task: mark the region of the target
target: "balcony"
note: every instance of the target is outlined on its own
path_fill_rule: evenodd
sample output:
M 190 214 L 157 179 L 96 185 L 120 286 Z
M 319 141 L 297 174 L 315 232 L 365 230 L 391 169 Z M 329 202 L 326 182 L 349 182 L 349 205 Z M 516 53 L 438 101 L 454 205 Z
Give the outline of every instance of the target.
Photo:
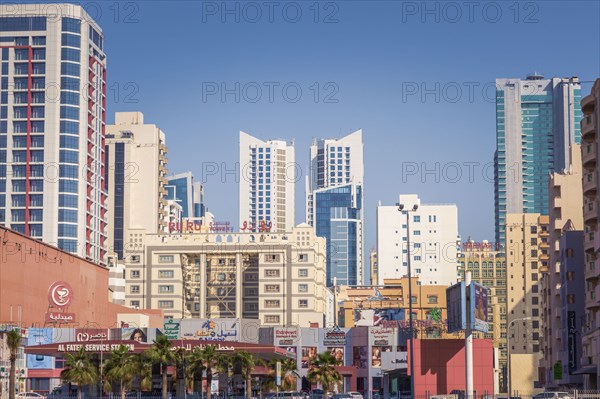
M 583 208 L 584 214 L 584 220 L 585 224 L 589 226 L 596 225 L 598 217 L 597 206 L 596 201 L 592 200 L 586 200 Z M 600 249 L 600 238 L 597 237 L 595 247 L 596 249 Z
M 596 194 L 597 187 L 596 178 L 596 172 L 587 172 L 589 173 L 584 173 L 583 178 L 583 194 L 589 197 L 594 197 Z
M 581 99 L 581 108 L 583 112 L 587 114 L 593 112 L 595 107 L 595 97 L 591 94 Z
M 581 132 L 583 138 L 584 136 L 586 141 L 592 141 L 595 137 L 596 127 L 595 118 L 594 114 L 587 114 L 589 115 L 584 115 L 581 121 Z
M 596 153 L 595 148 L 597 142 L 593 141 L 588 143 L 582 143 L 582 164 L 584 168 L 590 171 L 593 171 L 596 165 Z
M 595 246 L 595 236 L 594 231 L 592 231 L 584 233 L 584 251 L 588 252 L 589 251 L 594 252 Z
M 560 308 L 555 308 L 554 311 L 554 317 L 559 318 L 561 318 L 562 314 L 562 309 Z

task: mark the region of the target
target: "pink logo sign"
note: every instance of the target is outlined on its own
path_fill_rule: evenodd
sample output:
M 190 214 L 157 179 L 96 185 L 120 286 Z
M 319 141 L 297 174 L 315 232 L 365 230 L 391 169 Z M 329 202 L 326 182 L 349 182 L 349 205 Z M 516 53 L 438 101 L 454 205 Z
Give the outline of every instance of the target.
M 57 281 L 52 284 L 49 289 L 48 296 L 49 301 L 52 306 L 58 308 L 64 308 L 68 306 L 71 302 L 73 297 L 73 291 L 70 285 L 63 281 Z

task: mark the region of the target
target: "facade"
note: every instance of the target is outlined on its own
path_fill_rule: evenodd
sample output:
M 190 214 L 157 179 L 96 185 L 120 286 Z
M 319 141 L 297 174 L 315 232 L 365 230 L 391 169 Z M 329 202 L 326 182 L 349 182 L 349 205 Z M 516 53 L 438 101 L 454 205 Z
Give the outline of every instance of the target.
M 408 287 L 409 279 L 405 277 L 398 279 L 384 279 L 384 285 L 358 287 L 340 286 L 336 295 L 336 299 L 339 325 L 348 328 L 356 326 L 375 326 L 404 325 L 408 320 L 409 292 Z M 446 286 L 436 285 L 417 285 L 418 279 L 413 276 L 412 281 L 414 319 L 418 321 L 431 321 L 430 326 L 419 322 L 417 326 L 419 337 L 425 338 L 441 338 L 445 333 L 445 327 L 444 322 L 447 318 L 446 307 Z
M 455 204 L 421 204 L 420 200 L 417 195 L 399 195 L 399 203 L 405 206 L 404 211 L 400 212 L 398 206 L 384 206 L 380 204 L 377 208 L 377 231 L 378 285 L 382 285 L 385 279 L 402 277 L 408 275 L 408 256 L 411 256 L 412 276 L 419 278 L 419 284 L 430 285 L 450 285 L 457 282 L 457 257 L 459 244 L 458 225 L 458 212 Z M 418 209 L 407 213 L 406 209 L 412 209 L 414 205 L 418 205 Z M 406 247 L 410 237 L 410 248 Z M 406 231 L 410 226 L 410 232 Z
M 181 206 L 182 210 L 181 217 L 186 219 L 197 218 L 205 217 L 204 195 L 204 186 L 199 182 L 195 182 L 192 173 L 188 171 L 168 177 L 168 185 L 166 186 L 169 200 L 173 200 Z
M 167 232 L 170 211 L 177 212 L 169 207 L 166 196 L 167 168 L 165 134 L 155 124 L 144 124 L 144 114 L 137 112 L 120 112 L 115 114 L 115 125 L 107 125 L 106 144 L 106 162 L 107 166 L 105 179 L 108 190 L 108 210 L 107 215 L 109 223 L 108 233 L 110 255 L 121 261 L 128 247 L 133 247 L 141 241 L 141 231 L 154 234 Z
M 91 326 L 114 327 L 121 321 L 135 323 L 140 320 L 140 314 L 149 327 L 162 324 L 163 311 L 153 310 L 135 311 L 111 302 L 109 290 L 109 269 L 95 263 L 11 230 L 0 226 L 0 233 L 3 238 L 1 245 L 3 255 L 0 260 L 0 324 L 32 327 L 56 327 Z
M 569 331 L 573 329 L 572 322 L 580 329 L 580 318 L 584 317 L 583 310 L 583 274 L 579 275 L 584 264 L 583 257 L 583 206 L 581 149 L 579 145 L 574 144 L 570 150 L 570 158 L 573 162 L 568 169 L 550 174 L 548 190 L 549 204 L 549 230 L 550 260 L 547 272 L 541 272 L 540 285 L 544 331 L 541 335 L 543 356 L 540 366 L 544 370 L 545 386 L 555 388 L 576 385 L 581 386 L 582 376 L 573 374 L 580 360 L 573 358 L 577 350 L 581 353 L 581 335 L 568 337 Z
M 459 254 L 459 280 L 464 281 L 466 272 L 471 271 L 471 281 L 484 285 L 490 290 L 488 305 L 488 322 L 489 334 L 474 333 L 491 340 L 494 348 L 498 348 L 498 386 L 500 392 L 507 392 L 507 350 L 506 346 L 507 326 L 507 311 L 506 260 L 504 251 L 501 245 L 487 242 L 488 241 L 477 242 L 470 240 L 461 244 L 461 250 Z
M 536 73 L 524 79 L 496 79 L 496 150 L 494 162 L 495 171 L 495 226 L 496 242 L 504 242 L 505 235 L 506 215 L 510 213 L 537 213 L 548 216 L 548 172 L 566 170 L 572 162 L 569 155 L 571 144 L 580 143 L 581 95 L 578 77 L 545 79 Z
M 240 230 L 256 232 L 269 231 L 282 233 L 290 230 L 295 224 L 295 183 L 298 179 L 295 161 L 295 149 L 293 145 L 280 140 L 263 141 L 244 132 L 240 131 L 240 169 L 241 173 L 239 191 L 239 222 Z
M 377 253 L 375 249 L 376 248 L 372 248 L 370 252 L 370 284 L 373 285 L 377 284 L 378 280 L 378 268 Z
M 339 139 L 329 139 L 313 140 L 310 150 L 310 171 L 307 177 L 306 198 L 307 222 L 316 228 L 317 236 L 327 238 L 327 283 L 329 287 L 335 284 L 364 284 L 364 220 L 363 209 L 364 187 L 364 170 L 362 130 L 359 130 Z
M 257 319 L 264 325 L 283 325 L 296 324 L 302 326 L 316 325 L 323 326 L 325 321 L 327 290 L 325 283 L 325 240 L 315 236 L 314 229 L 306 224 L 302 224 L 285 233 L 208 233 L 207 229 L 170 235 L 158 234 L 142 234 L 139 250 L 128 252 L 126 259 L 126 285 L 127 305 L 133 307 L 163 309 L 166 315 L 178 318 L 234 318 Z
M 15 230 L 101 264 L 105 263 L 106 218 L 106 194 L 104 188 L 104 137 L 106 114 L 106 58 L 103 50 L 104 42 L 102 30 L 80 6 L 65 4 L 56 5 L 63 11 L 57 13 L 54 8 L 39 12 L 34 16 L 16 16 L 12 5 L 0 5 L 0 54 L 1 60 L 0 83 L 0 223 Z M 56 93 L 51 99 L 50 92 Z
M 534 393 L 536 388 L 544 378 L 539 367 L 541 356 L 540 339 L 543 329 L 540 325 L 542 321 L 541 306 L 540 274 L 547 272 L 549 265 L 549 217 L 534 213 L 525 213 L 521 214 L 506 214 L 506 238 L 507 288 L 507 315 L 508 333 L 507 342 L 510 379 L 512 390 L 524 395 Z
M 583 99 L 581 105 L 584 116 L 581 122 L 582 142 L 583 181 L 582 183 L 584 199 L 584 239 L 585 261 L 584 273 L 585 283 L 585 323 L 582 333 L 582 348 L 580 372 L 584 373 L 584 388 L 589 389 L 598 389 L 600 385 L 600 322 L 600 259 L 597 254 L 600 249 L 600 232 L 598 228 L 599 206 L 598 188 L 600 184 L 600 173 L 598 165 L 600 158 L 600 90 L 600 79 L 597 79 L 589 95 Z

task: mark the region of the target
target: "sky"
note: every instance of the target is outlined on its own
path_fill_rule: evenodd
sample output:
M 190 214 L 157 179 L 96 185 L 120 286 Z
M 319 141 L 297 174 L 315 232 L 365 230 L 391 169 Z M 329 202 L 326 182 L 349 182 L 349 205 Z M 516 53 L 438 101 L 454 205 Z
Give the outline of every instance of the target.
M 113 123 L 115 111 L 143 111 L 146 123 L 154 123 L 166 133 L 170 173 L 190 171 L 205 184 L 205 203 L 218 220 L 238 221 L 238 185 L 235 170 L 238 158 L 240 129 L 263 139 L 295 140 L 296 162 L 305 171 L 312 138 L 336 138 L 362 128 L 365 153 L 365 252 L 375 245 L 375 211 L 379 200 L 385 205 L 396 204 L 399 194 L 418 193 L 422 203 L 457 203 L 459 218 L 459 232 L 463 239 L 494 240 L 493 156 L 495 147 L 494 83 L 496 78 L 523 78 L 535 71 L 549 77 L 577 76 L 586 82 L 600 77 L 600 3 L 596 1 L 467 2 L 377 1 L 136 1 L 80 3 L 103 28 L 108 65 L 108 122 Z M 304 222 L 304 173 L 296 187 L 296 223 Z M 583 94 L 589 93 L 592 83 L 583 83 Z

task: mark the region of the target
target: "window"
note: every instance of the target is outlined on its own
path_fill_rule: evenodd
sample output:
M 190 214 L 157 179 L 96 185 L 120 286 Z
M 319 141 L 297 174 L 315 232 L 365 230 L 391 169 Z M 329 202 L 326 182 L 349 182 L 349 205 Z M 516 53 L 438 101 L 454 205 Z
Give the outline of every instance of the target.
M 158 303 L 158 307 L 164 309 L 170 309 L 174 307 L 174 302 L 171 300 L 159 300 Z
M 174 271 L 172 270 L 160 270 L 159 273 L 159 278 L 173 278 L 174 276 Z
M 140 301 L 138 300 L 131 300 L 130 303 L 130 307 L 135 308 L 139 308 L 140 304 Z
M 438 303 L 438 299 L 437 295 L 432 295 L 428 296 L 428 303 L 432 304 L 436 304 Z
M 174 286 L 172 285 L 159 285 L 159 293 L 173 293 L 174 291 Z
M 138 255 L 132 255 L 130 259 L 131 263 L 139 263 L 140 261 L 140 256 Z
M 411 303 L 415 304 L 416 302 L 417 304 L 417 297 L 415 296 L 413 296 L 409 299 L 411 299 Z
M 245 288 L 244 291 L 244 295 L 247 296 L 258 296 L 258 288 Z
M 304 293 L 308 292 L 308 284 L 299 284 L 298 287 L 298 291 L 302 293 Z
M 568 281 L 573 281 L 574 279 L 574 272 L 570 271 L 568 273 L 567 271 L 566 277 Z
M 265 323 L 274 324 L 278 324 L 280 320 L 280 316 L 278 315 L 265 315 Z
M 299 299 L 298 303 L 298 307 L 301 308 L 308 308 L 308 300 L 306 299 Z
M 299 254 L 299 262 L 307 262 L 308 260 L 308 254 Z
M 538 274 L 536 273 L 532 273 L 531 276 L 532 281 L 538 281 Z
M 264 303 L 265 308 L 279 308 L 280 306 L 280 301 L 278 300 L 265 300 Z
M 413 218 L 413 222 L 418 222 L 416 223 L 420 222 L 420 216 L 418 215 L 414 215 Z
M 298 272 L 298 277 L 308 277 L 308 269 L 299 269 Z
M 280 270 L 278 269 L 265 269 L 264 277 L 280 277 Z
M 158 260 L 159 263 L 173 263 L 174 261 L 174 255 L 159 255 Z
M 244 310 L 247 311 L 258 311 L 258 304 L 254 302 L 245 302 L 244 305 Z
M 416 236 L 420 236 L 421 234 L 420 230 L 416 230 L 412 233 Z
M 266 284 L 265 287 L 264 292 L 267 293 L 279 293 L 280 291 L 280 286 L 277 284 Z
M 130 288 L 130 293 L 133 294 L 138 294 L 140 291 L 140 286 L 138 285 L 132 285 Z
M 271 263 L 275 262 L 279 262 L 280 256 L 279 258 L 279 254 L 269 254 L 265 255 L 265 262 L 271 262 Z
M 575 302 L 575 295 L 573 294 L 568 294 L 567 297 L 567 303 L 570 304 L 574 304 Z
M 140 278 L 140 271 L 138 270 L 131 270 L 130 275 L 131 278 Z

